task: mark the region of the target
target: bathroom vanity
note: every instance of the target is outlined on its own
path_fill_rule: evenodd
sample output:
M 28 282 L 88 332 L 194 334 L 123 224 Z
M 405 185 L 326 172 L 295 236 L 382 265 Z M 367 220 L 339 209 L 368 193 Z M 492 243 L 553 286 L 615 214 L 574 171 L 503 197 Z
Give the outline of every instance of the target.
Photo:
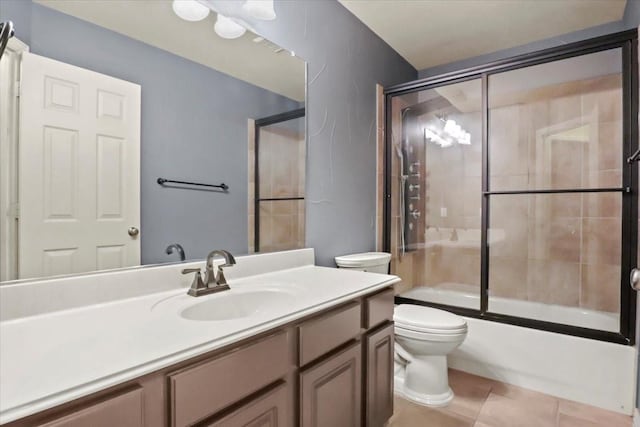
M 382 426 L 393 413 L 393 290 L 390 286 L 398 281 L 397 277 L 313 266 L 313 250 L 240 257 L 235 268 L 226 270 L 232 290 L 196 298 L 187 295 L 183 280 L 180 289 L 72 308 L 0 322 L 4 342 L 0 351 L 1 373 L 0 406 L 3 426 L 238 426 L 253 425 L 284 426 Z M 165 276 L 176 275 L 183 264 L 163 267 Z M 40 334 L 41 346 L 32 341 Z

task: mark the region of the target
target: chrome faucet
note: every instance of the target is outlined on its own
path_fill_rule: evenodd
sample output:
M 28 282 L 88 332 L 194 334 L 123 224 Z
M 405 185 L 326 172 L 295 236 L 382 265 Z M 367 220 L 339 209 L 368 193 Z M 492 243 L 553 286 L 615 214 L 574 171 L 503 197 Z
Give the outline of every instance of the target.
M 173 254 L 174 250 L 178 252 L 180 259 L 180 261 L 185 261 L 186 258 L 184 250 L 182 246 L 178 243 L 172 243 L 174 244 L 170 244 L 165 250 L 165 254 L 169 255 Z
M 189 295 L 196 297 L 230 289 L 223 272 L 223 267 L 229 267 L 236 263 L 232 254 L 225 250 L 214 250 L 208 254 L 206 260 L 204 281 L 201 276 L 201 271 L 199 268 L 187 269 L 182 270 L 182 274 L 196 273 L 188 294 Z M 218 266 L 217 272 L 214 272 L 213 263 L 214 256 L 222 256 L 225 260 L 224 264 Z

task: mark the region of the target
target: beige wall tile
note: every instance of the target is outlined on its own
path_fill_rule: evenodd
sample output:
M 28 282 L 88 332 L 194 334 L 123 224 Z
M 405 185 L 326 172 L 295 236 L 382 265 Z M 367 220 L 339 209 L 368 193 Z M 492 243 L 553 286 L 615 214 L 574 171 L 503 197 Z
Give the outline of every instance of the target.
M 556 140 L 548 142 L 550 150 L 548 164 L 544 159 L 540 164 L 540 168 L 534 170 L 534 174 L 549 175 L 550 179 L 545 188 L 582 188 L 582 158 L 583 142 L 578 141 Z M 544 156 L 545 153 L 538 154 Z
M 622 212 L 622 195 L 619 193 L 588 193 L 583 195 L 584 216 L 594 218 L 598 217 L 611 218 L 621 218 Z
M 590 171 L 620 169 L 622 168 L 622 159 L 620 155 L 622 148 L 622 120 L 614 122 L 599 123 L 599 141 L 596 143 L 589 144 L 589 162 L 588 166 Z
M 403 282 L 410 286 L 414 286 L 413 267 L 414 257 L 413 253 L 407 253 L 402 256 L 397 258 L 395 263 L 394 270 L 394 274 L 401 278 Z
M 526 281 L 528 265 L 525 259 L 490 256 L 489 265 L 489 291 L 491 296 L 514 298 L 522 300 L 526 300 L 527 296 L 527 285 Z
M 528 300 L 551 304 L 555 304 L 569 306 L 578 306 L 580 297 L 580 286 L 581 276 L 579 263 L 571 263 L 552 260 L 528 260 L 527 291 Z
M 548 258 L 554 260 L 573 262 L 580 262 L 581 258 L 580 248 L 581 244 L 581 222 L 580 218 L 555 218 L 550 223 L 542 225 L 543 235 L 530 236 L 529 238 L 545 240 L 548 244 Z
M 583 218 L 583 231 L 584 235 L 582 245 L 582 261 L 590 264 L 603 263 L 601 264 L 619 265 L 621 256 L 621 220 L 618 218 Z
M 573 119 L 580 118 L 582 114 L 582 100 L 580 95 L 575 95 L 573 96 L 564 96 L 550 99 L 548 113 L 548 123 L 551 124 L 559 123 L 569 121 Z
M 580 307 L 617 313 L 619 312 L 620 294 L 620 267 L 616 265 L 596 264 L 582 264 Z
M 583 194 L 550 194 L 545 196 L 545 198 L 539 198 L 545 201 L 548 201 L 549 207 L 549 216 L 553 218 L 562 217 L 580 217 L 582 214 L 582 203 L 584 196 Z

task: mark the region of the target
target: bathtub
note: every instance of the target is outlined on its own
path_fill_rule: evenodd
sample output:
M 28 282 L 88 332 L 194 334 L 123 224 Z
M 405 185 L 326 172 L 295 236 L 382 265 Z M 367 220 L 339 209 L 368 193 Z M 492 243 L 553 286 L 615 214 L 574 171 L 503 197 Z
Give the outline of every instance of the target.
M 489 308 L 491 312 L 547 321 L 557 323 L 615 332 L 619 331 L 619 315 L 615 313 L 605 312 L 580 308 L 519 300 L 499 297 L 489 297 Z M 426 286 L 415 287 L 402 294 L 403 297 L 443 304 L 475 309 L 479 309 L 480 305 L 479 287 L 472 285 L 445 282 L 432 287 Z
M 468 336 L 464 343 L 449 356 L 449 367 L 560 397 L 631 415 L 635 405 L 636 347 L 605 342 L 478 319 L 465 317 L 468 325 Z M 607 330 L 618 330 L 618 319 L 616 314 L 500 298 L 490 298 L 491 311 Z M 474 295 L 466 285 L 446 283 L 433 287 L 416 287 L 399 295 L 407 298 L 472 308 L 479 308 L 479 295 Z

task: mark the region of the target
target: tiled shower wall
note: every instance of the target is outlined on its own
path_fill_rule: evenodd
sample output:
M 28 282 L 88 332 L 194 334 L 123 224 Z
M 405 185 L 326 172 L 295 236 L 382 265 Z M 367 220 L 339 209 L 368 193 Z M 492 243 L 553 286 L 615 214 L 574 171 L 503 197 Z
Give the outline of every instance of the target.
M 261 198 L 304 197 L 305 177 L 305 143 L 304 132 L 297 131 L 291 127 L 273 125 L 260 128 L 260 158 L 259 185 Z M 304 247 L 305 229 L 305 200 L 286 200 L 284 201 L 264 201 L 260 203 L 260 252 L 269 252 L 300 248 Z M 249 252 L 254 253 L 255 217 L 254 197 L 255 179 L 255 143 L 252 137 L 254 131 L 250 129 L 249 156 L 249 213 L 248 218 Z M 249 127 L 253 127 L 253 121 L 250 121 Z
M 516 195 L 491 196 L 490 232 L 490 295 L 616 312 L 619 307 L 621 193 L 593 193 L 589 194 Z M 495 106 L 491 109 L 490 136 L 491 189 L 528 190 L 544 185 L 549 188 L 617 187 L 621 185 L 621 127 L 622 119 L 620 82 L 617 76 L 589 82 L 590 91 L 548 93 L 541 99 Z M 436 286 L 479 293 L 480 277 L 481 142 L 480 113 L 469 113 L 455 120 L 473 135 L 471 146 L 456 145 L 444 148 L 428 143 L 426 149 L 426 169 L 423 179 L 427 192 L 423 214 L 428 218 L 424 242 L 413 251 L 403 254 L 399 242 L 399 226 L 400 218 L 398 156 L 392 155 L 392 272 L 403 279 L 399 292 L 421 285 Z M 394 135 L 401 135 L 400 110 L 413 102 L 405 96 L 394 98 L 392 125 Z
M 490 251 L 490 283 L 491 295 L 613 312 L 619 311 L 621 203 L 621 193 L 577 193 L 571 194 L 506 195 L 491 197 L 491 230 L 503 234 L 503 240 L 492 244 Z M 604 89 L 517 105 L 491 109 L 490 141 L 491 189 L 576 188 L 621 187 L 622 161 L 622 110 L 620 82 L 618 76 L 612 83 L 605 78 L 591 84 Z M 578 128 L 583 129 L 580 136 L 567 132 Z M 555 129 L 550 137 L 547 129 Z M 562 129 L 567 122 L 572 125 Z

